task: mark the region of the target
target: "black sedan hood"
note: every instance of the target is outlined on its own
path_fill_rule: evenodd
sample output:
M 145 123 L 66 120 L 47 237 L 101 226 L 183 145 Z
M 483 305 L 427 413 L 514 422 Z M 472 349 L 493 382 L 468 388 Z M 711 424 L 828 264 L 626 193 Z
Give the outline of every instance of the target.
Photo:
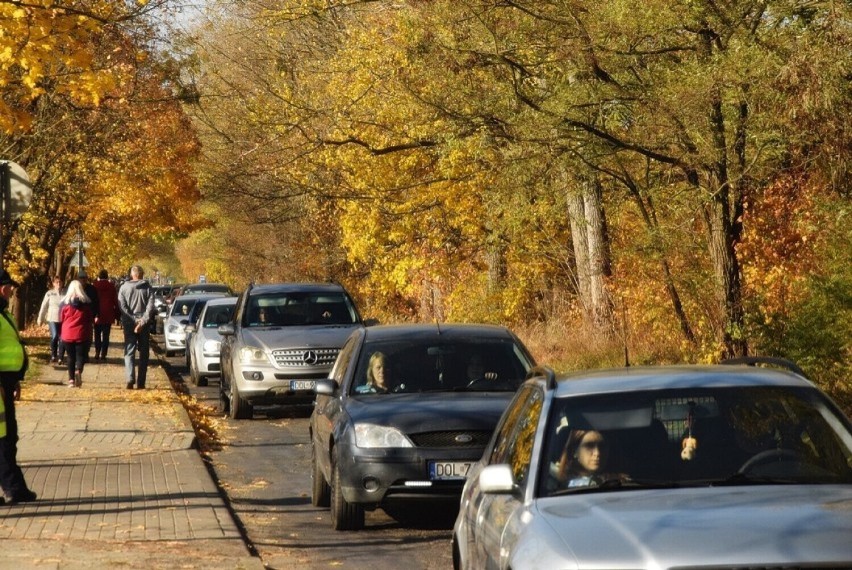
M 452 392 L 436 392 L 432 393 L 369 395 L 349 397 L 346 407 L 352 421 L 356 423 L 369 423 L 394 427 L 407 434 L 435 431 L 472 430 L 493 430 L 503 412 L 514 395 L 514 392 L 480 392 L 474 393 Z

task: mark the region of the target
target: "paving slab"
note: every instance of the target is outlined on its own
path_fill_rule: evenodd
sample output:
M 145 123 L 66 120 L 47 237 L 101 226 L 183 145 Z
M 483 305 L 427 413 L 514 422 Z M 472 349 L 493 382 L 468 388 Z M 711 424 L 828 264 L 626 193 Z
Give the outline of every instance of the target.
M 195 433 L 187 413 L 161 366 L 152 358 L 146 390 L 126 390 L 122 358 L 117 356 L 85 365 L 82 387 L 72 388 L 65 385 L 66 370 L 45 363 L 24 383 L 22 399 L 18 402 L 19 460 L 30 487 L 39 495 L 35 502 L 0 507 L 0 539 L 3 545 L 0 569 L 157 568 L 263 569 L 263 563 L 249 551 L 219 489 L 195 447 Z

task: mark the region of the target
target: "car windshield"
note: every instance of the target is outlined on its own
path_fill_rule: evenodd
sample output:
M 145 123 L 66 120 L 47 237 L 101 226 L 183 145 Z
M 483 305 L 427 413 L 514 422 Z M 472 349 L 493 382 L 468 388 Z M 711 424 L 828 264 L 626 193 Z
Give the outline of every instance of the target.
M 514 392 L 522 382 L 531 364 L 520 347 L 510 339 L 478 339 L 439 341 L 432 338 L 421 340 L 388 341 L 368 343 L 362 351 L 350 392 L 358 394 L 464 391 L 491 391 Z
M 177 299 L 173 304 L 172 309 L 171 316 L 179 318 L 188 318 L 191 312 L 193 307 L 196 303 L 196 300 Z
M 358 322 L 354 307 L 346 295 L 337 293 L 315 293 L 291 292 L 284 293 L 253 295 L 249 298 L 244 315 L 244 326 L 253 327 L 322 325 L 350 325 Z
M 616 393 L 583 397 L 556 398 L 550 410 L 539 481 L 539 494 L 543 496 L 579 490 L 634 487 L 798 483 L 852 483 L 852 440 L 846 420 L 836 414 L 816 389 L 783 387 L 727 387 L 721 388 Z
M 207 302 L 207 300 L 198 300 L 193 306 L 189 318 L 190 323 L 196 323 L 201 313 Z
M 210 305 L 207 308 L 202 325 L 205 328 L 217 328 L 219 325 L 227 323 L 231 317 L 234 309 L 234 305 Z

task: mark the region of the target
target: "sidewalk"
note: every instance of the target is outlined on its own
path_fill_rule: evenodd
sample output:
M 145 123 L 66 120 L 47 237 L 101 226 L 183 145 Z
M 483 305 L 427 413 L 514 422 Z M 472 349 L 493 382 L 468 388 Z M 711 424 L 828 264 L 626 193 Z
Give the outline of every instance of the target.
M 260 559 L 251 556 L 201 457 L 193 447 L 195 437 L 189 418 L 153 353 L 146 390 L 126 390 L 120 353 L 113 343 L 109 360 L 85 365 L 82 388 L 66 387 L 66 370 L 43 364 L 38 377 L 24 382 L 22 400 L 18 403 L 19 459 L 30 487 L 39 495 L 36 502 L 0 507 L 0 538 L 3 542 L 0 569 L 57 569 L 146 568 L 263 569 Z

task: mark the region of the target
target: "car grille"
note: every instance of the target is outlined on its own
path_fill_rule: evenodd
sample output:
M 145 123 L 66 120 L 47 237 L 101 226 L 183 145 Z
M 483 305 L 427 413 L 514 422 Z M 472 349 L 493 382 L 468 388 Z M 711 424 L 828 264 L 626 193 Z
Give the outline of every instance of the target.
M 339 352 L 338 348 L 316 348 L 314 349 L 297 349 L 273 350 L 272 355 L 277 366 L 290 367 L 302 367 L 331 366 L 334 362 Z
M 458 431 L 446 431 L 426 432 L 408 435 L 409 439 L 418 447 L 470 448 L 483 447 L 487 444 L 491 437 L 492 431 L 468 431 L 460 430 Z

